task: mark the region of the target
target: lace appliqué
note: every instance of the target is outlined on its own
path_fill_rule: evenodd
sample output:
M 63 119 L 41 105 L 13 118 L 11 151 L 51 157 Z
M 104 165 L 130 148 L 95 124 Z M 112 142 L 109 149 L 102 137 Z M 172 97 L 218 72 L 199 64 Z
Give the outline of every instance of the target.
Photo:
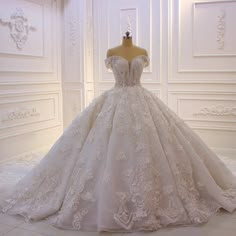
M 82 209 L 81 209 L 79 213 L 75 214 L 74 217 L 72 224 L 72 225 L 74 229 L 78 229 L 78 231 L 81 227 L 81 222 L 84 216 L 88 213 L 88 209 L 86 208 Z
M 205 222 L 221 207 L 231 211 L 236 207 L 233 177 L 215 156 L 181 119 L 180 119 L 153 94 L 144 88 L 137 84 L 143 68 L 144 58 L 135 59 L 127 74 L 127 62 L 121 59 L 113 58 L 111 63 L 113 70 L 117 70 L 116 80 L 130 75 L 124 87 L 114 87 L 95 99 L 83 112 L 78 115 L 38 166 L 19 183 L 16 190 L 5 206 L 4 211 L 13 214 L 21 214 L 30 219 L 38 220 L 46 217 L 53 220 L 55 226 L 75 230 L 94 229 L 94 227 L 111 230 L 114 225 L 117 231 L 137 231 L 141 230 L 152 231 L 169 225 L 194 224 Z M 109 205 L 109 211 L 100 207 Z M 99 215 L 99 223 L 93 216 Z M 221 179 L 222 183 L 217 184 L 217 179 Z M 218 191 L 214 191 L 214 183 L 217 187 Z M 216 178 L 210 177 L 212 172 Z M 207 170 L 211 167 L 211 172 Z
M 137 86 L 141 86 L 140 82 L 140 78 L 143 71 L 143 68 L 147 67 L 149 64 L 149 57 L 145 55 L 140 55 L 133 58 L 131 62 L 127 61 L 124 57 L 114 55 L 109 57 L 104 60 L 105 61 L 105 65 L 108 70 L 112 70 L 115 78 L 115 88 L 124 87 Z
M 124 152 L 120 152 L 118 155 L 117 154 L 115 158 L 117 161 L 122 160 L 126 160 L 127 158 L 127 157 Z

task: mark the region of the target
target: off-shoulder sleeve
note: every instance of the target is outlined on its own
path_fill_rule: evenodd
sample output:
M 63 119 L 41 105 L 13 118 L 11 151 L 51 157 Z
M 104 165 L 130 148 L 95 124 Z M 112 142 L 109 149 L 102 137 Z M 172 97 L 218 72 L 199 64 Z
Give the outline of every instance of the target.
M 150 63 L 150 58 L 147 56 L 142 57 L 144 58 L 144 67 L 148 67 Z
M 105 57 L 104 63 L 105 61 L 105 65 L 107 69 L 111 69 L 112 68 L 111 65 L 112 61 L 112 57 L 107 57 L 106 59 Z

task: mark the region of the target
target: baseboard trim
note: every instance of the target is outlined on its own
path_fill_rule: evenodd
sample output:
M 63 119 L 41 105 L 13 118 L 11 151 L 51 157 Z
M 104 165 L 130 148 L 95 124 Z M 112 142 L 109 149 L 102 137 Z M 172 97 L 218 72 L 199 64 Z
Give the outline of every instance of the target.
M 228 148 L 229 149 L 224 148 L 220 148 L 212 147 L 212 149 L 217 155 L 222 156 L 231 157 L 229 158 L 234 159 L 236 160 L 236 149 L 232 149 Z

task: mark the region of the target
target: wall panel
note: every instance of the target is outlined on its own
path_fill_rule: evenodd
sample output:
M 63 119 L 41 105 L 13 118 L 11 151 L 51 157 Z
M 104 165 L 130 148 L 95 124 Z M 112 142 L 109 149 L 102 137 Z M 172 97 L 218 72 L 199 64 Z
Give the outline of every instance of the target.
M 12 1 L 3 0 L 0 4 L 0 105 L 0 150 L 1 154 L 0 161 L 20 155 L 26 152 L 34 152 L 46 146 L 50 147 L 61 132 L 62 130 L 62 119 L 61 74 L 61 52 L 60 44 L 61 32 L 60 28 L 61 14 L 61 4 L 60 0 L 10 0 Z

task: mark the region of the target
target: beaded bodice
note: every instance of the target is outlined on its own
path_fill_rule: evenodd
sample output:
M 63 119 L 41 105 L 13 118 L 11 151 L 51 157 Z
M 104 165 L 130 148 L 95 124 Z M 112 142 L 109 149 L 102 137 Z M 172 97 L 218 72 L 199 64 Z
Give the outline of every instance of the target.
M 145 55 L 141 55 L 134 57 L 130 62 L 126 59 L 120 56 L 111 56 L 105 59 L 105 64 L 107 68 L 112 70 L 115 78 L 115 85 L 116 87 L 125 86 L 129 86 L 140 85 L 140 81 L 141 75 L 143 71 L 143 68 L 148 66 L 149 64 L 149 57 Z

